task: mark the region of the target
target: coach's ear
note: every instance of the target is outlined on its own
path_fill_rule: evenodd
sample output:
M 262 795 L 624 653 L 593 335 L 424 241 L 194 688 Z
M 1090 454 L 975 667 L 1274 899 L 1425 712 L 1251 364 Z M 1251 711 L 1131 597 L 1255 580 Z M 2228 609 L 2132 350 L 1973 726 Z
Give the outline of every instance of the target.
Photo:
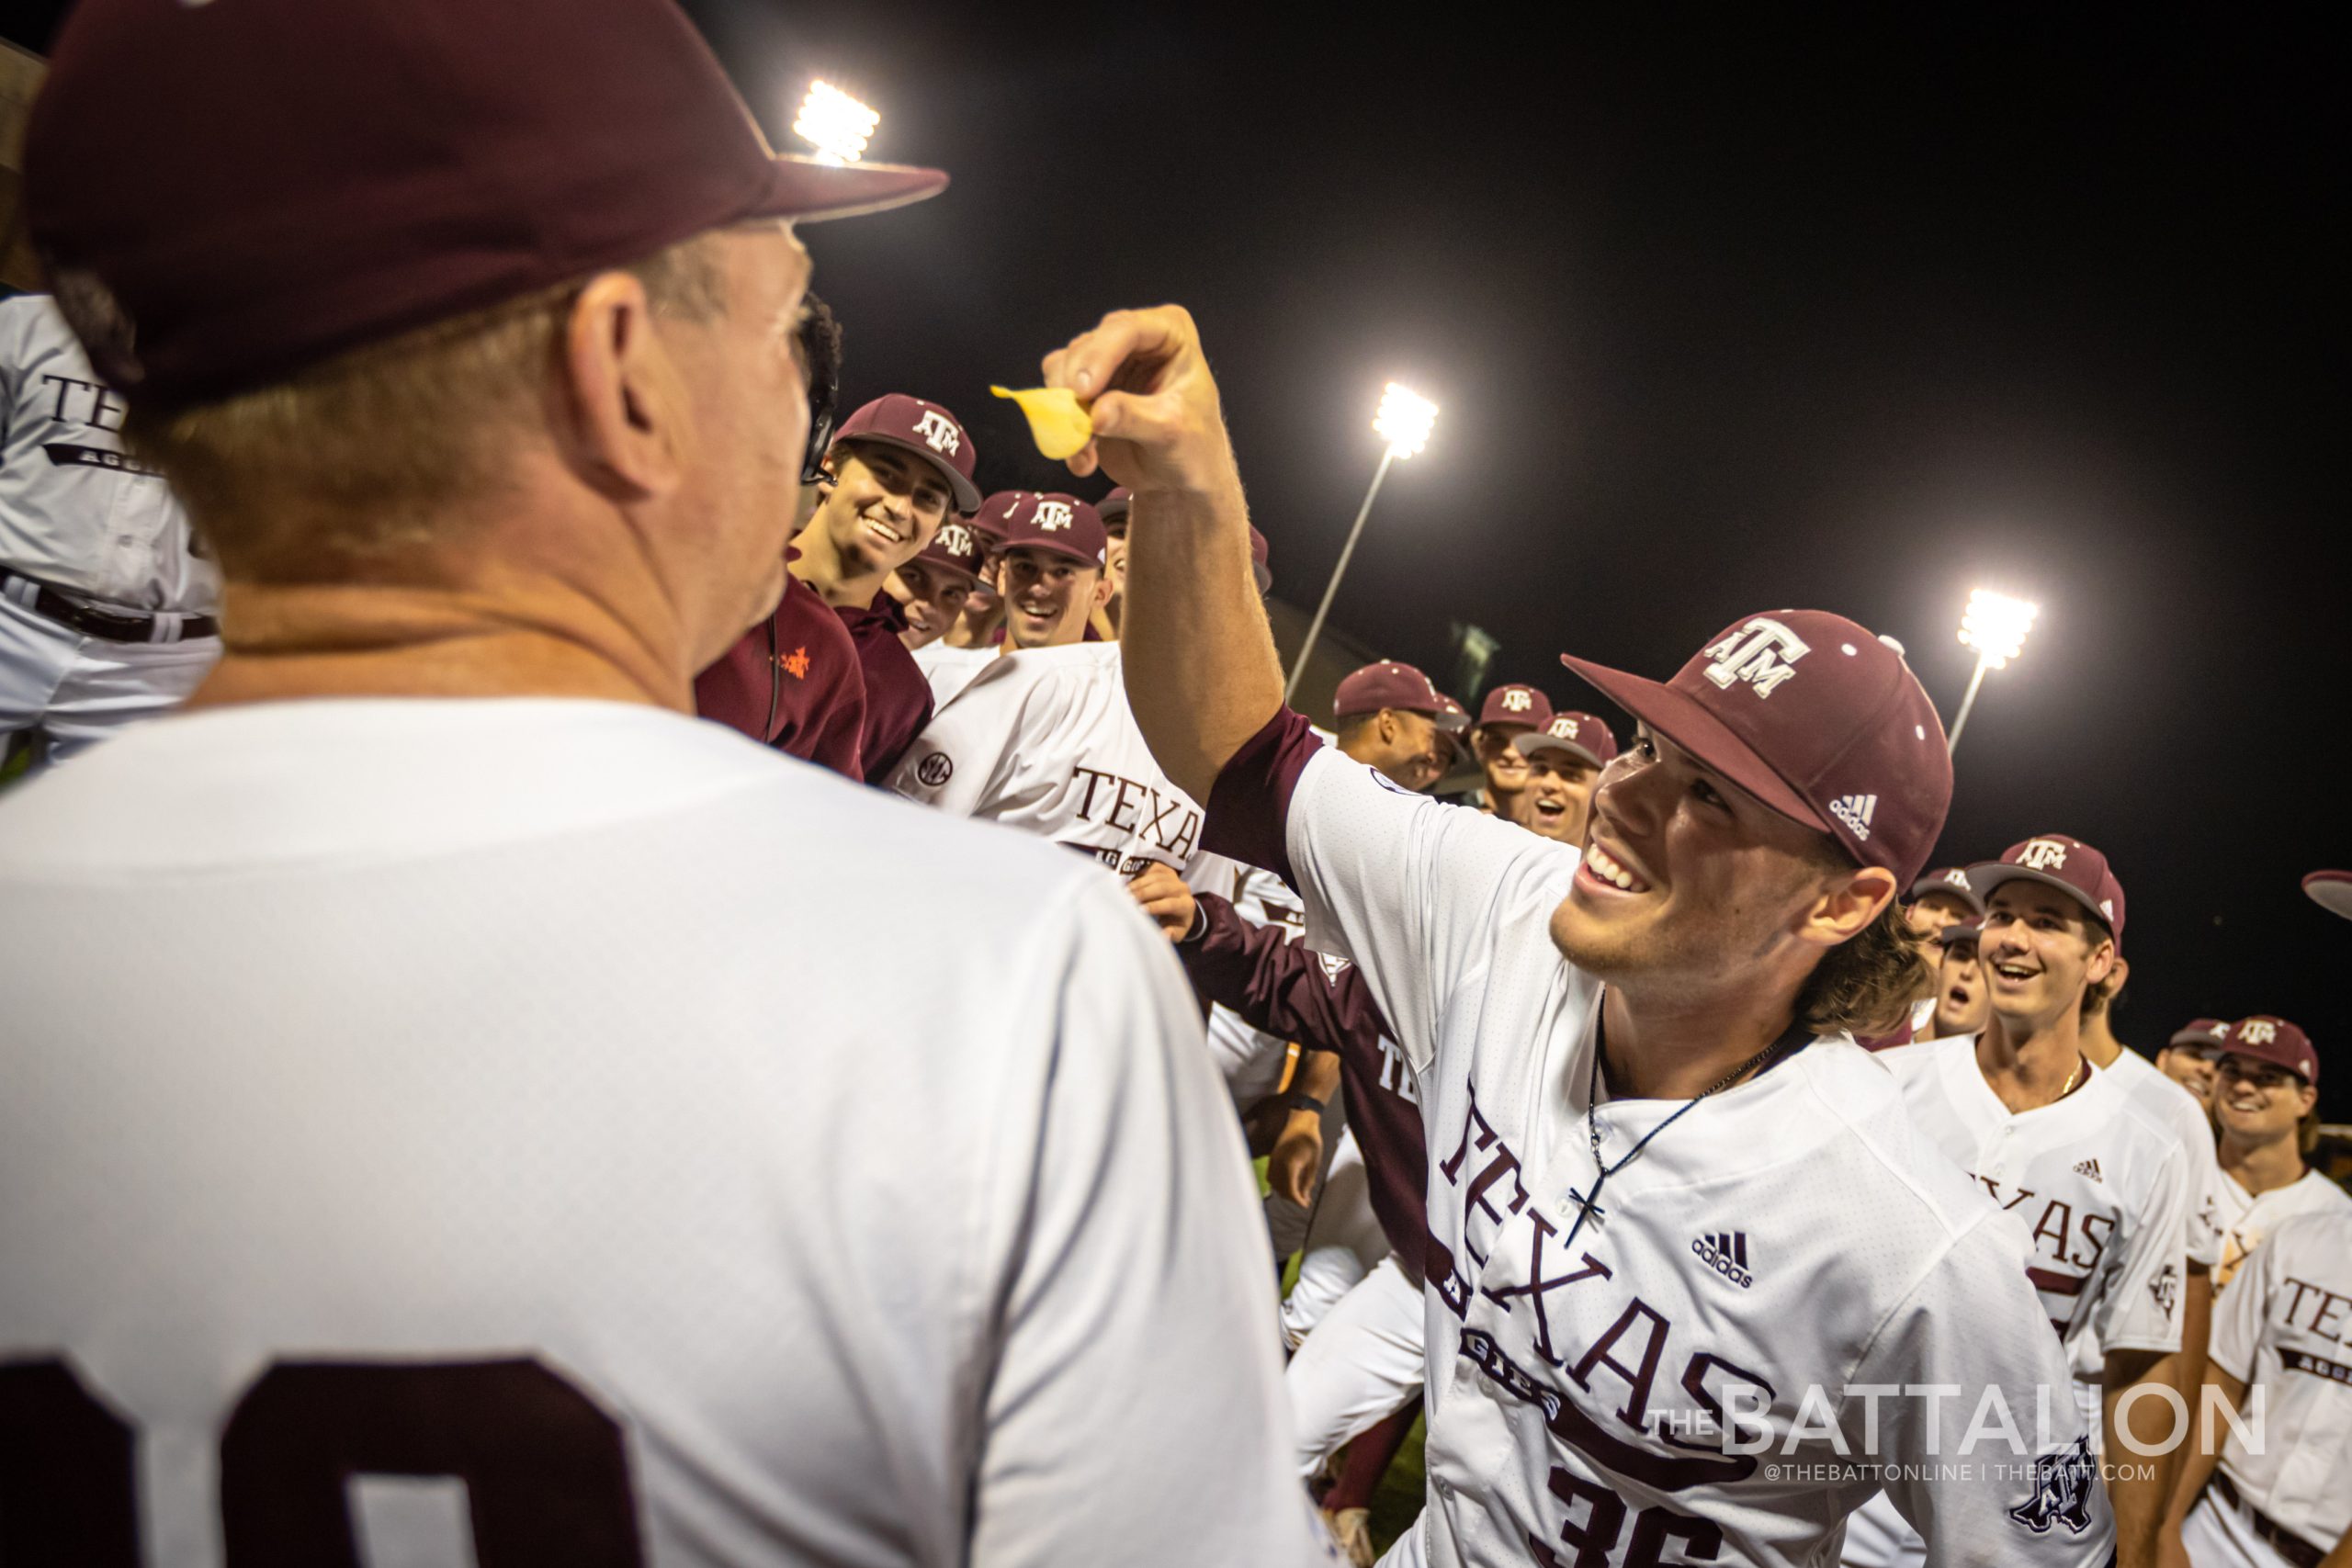
M 682 481 L 682 451 L 690 444 L 688 401 L 678 367 L 662 341 L 641 281 L 629 272 L 597 274 L 580 292 L 566 321 L 560 349 L 568 457 L 591 487 L 616 501 L 638 501 L 672 493 Z
M 1865 930 L 1893 900 L 1896 890 L 1895 877 L 1884 868 L 1867 866 L 1840 872 L 1829 879 L 1802 913 L 1795 933 L 1799 939 L 1826 949 L 1842 944 Z

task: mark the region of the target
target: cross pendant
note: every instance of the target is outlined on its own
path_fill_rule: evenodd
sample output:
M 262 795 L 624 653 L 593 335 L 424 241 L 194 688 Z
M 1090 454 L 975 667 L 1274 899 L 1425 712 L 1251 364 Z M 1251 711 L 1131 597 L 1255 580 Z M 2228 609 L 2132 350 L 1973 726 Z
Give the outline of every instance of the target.
M 1605 1209 L 1597 1201 L 1604 1178 L 1595 1183 L 1593 1192 L 1589 1197 L 1571 1188 L 1568 1196 L 1575 1202 L 1579 1213 L 1579 1224 L 1584 1218 L 1599 1222 L 1605 1218 Z

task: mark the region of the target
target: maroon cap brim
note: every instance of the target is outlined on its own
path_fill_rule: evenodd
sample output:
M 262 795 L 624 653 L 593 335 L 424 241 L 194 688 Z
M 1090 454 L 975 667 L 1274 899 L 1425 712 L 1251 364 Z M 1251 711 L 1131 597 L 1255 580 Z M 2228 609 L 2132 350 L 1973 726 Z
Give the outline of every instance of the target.
M 777 155 L 773 161 L 767 186 L 741 217 L 787 219 L 797 222 L 809 222 L 869 214 L 904 206 L 936 195 L 948 186 L 948 175 L 934 169 L 883 164 L 836 164 L 794 155 Z
M 892 434 L 872 432 L 859 432 L 837 437 L 832 444 L 832 448 L 861 444 L 886 446 L 899 449 L 922 460 L 947 481 L 959 516 L 969 518 L 980 506 L 983 498 L 974 483 L 944 462 L 926 445 Z
M 2113 937 L 2113 922 L 2081 889 L 2051 873 L 2002 862 L 1988 862 L 1966 868 L 1971 886 L 1981 902 L 1988 905 L 1993 891 L 2008 881 L 2022 880 L 2041 884 L 2065 895 Z
M 1007 555 L 1023 549 L 1030 549 L 1057 556 L 1074 562 L 1087 569 L 1099 571 L 1105 569 L 1106 561 L 1072 546 L 1040 538 L 1031 537 L 1015 540 L 1007 536 L 1001 540 L 1001 551 Z
M 1836 836 L 1830 824 L 1737 735 L 1692 699 L 1663 683 L 1563 654 L 1562 663 L 1630 714 L 1780 814 L 1804 825 Z
M 2323 908 L 2342 918 L 2352 919 L 2352 872 L 2338 870 L 2320 870 L 2308 874 L 2302 881 L 2302 888 L 2310 897 Z

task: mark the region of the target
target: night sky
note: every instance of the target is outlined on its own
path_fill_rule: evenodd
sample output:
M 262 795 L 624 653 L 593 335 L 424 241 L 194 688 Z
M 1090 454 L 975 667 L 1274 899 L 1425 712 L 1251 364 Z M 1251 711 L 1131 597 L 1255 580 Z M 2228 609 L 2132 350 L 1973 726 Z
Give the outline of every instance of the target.
M 821 290 L 846 321 L 848 400 L 900 389 L 946 401 L 974 428 L 984 489 L 1057 486 L 987 382 L 1033 383 L 1039 356 L 1116 306 L 1181 301 L 1199 318 L 1283 597 L 1313 604 L 1379 455 L 1369 422 L 1384 381 L 1401 379 L 1442 405 L 1430 450 L 1393 472 L 1333 616 L 1352 637 L 1446 677 L 1449 622 L 1476 621 L 1503 642 L 1492 679 L 1534 681 L 1566 706 L 1599 705 L 1555 663 L 1564 649 L 1662 677 L 1731 619 L 1784 604 L 1834 609 L 1902 639 L 1950 724 L 1973 659 L 1953 634 L 1972 586 L 2038 599 L 2043 616 L 2019 663 L 1991 675 L 1966 732 L 1940 862 L 1988 857 L 2035 831 L 2072 832 L 2108 852 L 2127 888 L 2133 977 L 2118 1032 L 2148 1051 L 2192 1016 L 2280 1012 L 2313 1032 L 2330 1120 L 2352 1119 L 2351 931 L 2303 899 L 2300 874 L 2352 860 L 2332 769 L 2352 672 L 2342 602 L 2346 247 L 2341 56 L 2319 8 L 2088 8 L 1664 9 L 1503 27 L 1485 9 L 1086 7 L 1083 11 L 695 0 L 694 12 L 779 146 L 807 78 L 822 74 L 883 111 L 872 156 L 950 169 L 948 194 L 906 212 L 808 230 Z

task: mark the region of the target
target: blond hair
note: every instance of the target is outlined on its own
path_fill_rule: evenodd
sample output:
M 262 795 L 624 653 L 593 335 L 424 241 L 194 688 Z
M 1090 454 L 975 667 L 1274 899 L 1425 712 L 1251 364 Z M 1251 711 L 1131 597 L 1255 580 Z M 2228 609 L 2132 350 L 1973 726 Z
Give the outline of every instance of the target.
M 346 352 L 273 384 L 197 405 L 148 409 L 134 400 L 123 429 L 131 454 L 164 473 L 227 576 L 248 581 L 297 581 L 447 539 L 457 502 L 495 496 L 506 474 L 499 455 L 537 421 L 582 283 L 572 283 L 452 318 Z M 634 267 L 655 313 L 706 321 L 725 312 L 724 279 L 710 235 L 681 242 Z

